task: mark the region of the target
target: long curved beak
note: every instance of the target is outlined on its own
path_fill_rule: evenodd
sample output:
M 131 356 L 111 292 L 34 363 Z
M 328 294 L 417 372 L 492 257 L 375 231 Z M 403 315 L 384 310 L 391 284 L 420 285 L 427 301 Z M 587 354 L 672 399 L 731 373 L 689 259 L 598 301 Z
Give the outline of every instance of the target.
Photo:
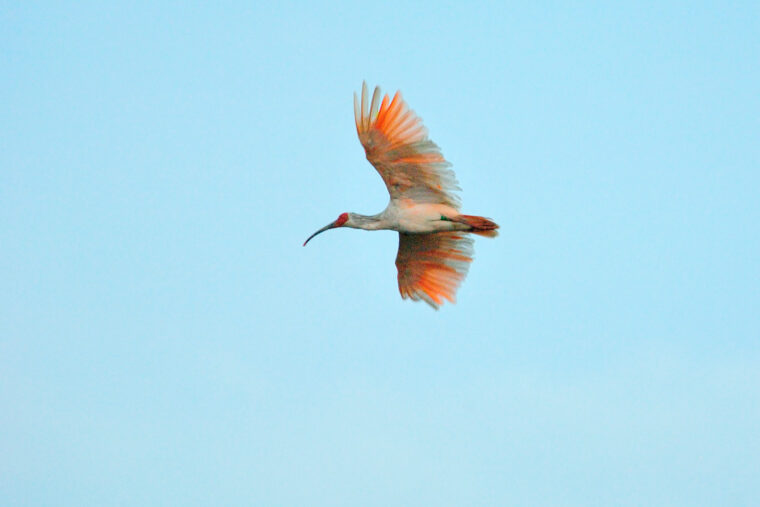
M 303 244 L 304 247 L 307 243 L 313 238 L 319 234 L 328 230 L 338 227 L 338 226 L 335 221 L 320 229 L 311 235 Z

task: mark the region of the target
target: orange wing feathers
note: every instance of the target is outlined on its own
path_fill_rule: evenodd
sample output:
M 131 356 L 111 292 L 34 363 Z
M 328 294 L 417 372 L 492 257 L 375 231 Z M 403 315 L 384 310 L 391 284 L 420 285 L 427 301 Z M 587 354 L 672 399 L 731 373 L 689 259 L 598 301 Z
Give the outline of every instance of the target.
M 423 300 L 436 309 L 442 304 L 444 299 L 455 303 L 455 293 L 466 275 L 472 260 L 473 240 L 461 232 L 452 231 L 427 234 L 413 234 L 399 233 L 399 248 L 396 260 L 398 275 L 399 290 L 403 299 Z
M 402 99 L 400 92 L 396 93 L 391 101 L 386 94 L 380 102 L 380 88 L 376 87 L 369 105 L 366 83 L 362 87 L 361 100 L 355 95 L 354 100 L 355 121 L 359 138 L 365 150 L 367 158 L 384 180 L 392 199 L 410 198 L 420 203 L 440 203 L 459 209 L 459 198 L 454 194 L 459 188 L 456 178 L 448 163 L 442 155 L 438 146 L 427 137 L 427 131 L 422 122 Z

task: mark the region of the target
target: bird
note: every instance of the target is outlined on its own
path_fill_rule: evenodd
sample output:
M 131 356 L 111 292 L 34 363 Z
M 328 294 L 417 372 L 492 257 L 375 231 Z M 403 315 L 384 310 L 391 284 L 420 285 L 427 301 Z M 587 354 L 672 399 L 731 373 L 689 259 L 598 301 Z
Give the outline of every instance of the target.
M 439 147 L 430 139 L 422 121 L 406 103 L 398 90 L 391 100 L 387 93 L 380 101 L 381 87 L 376 87 L 369 101 L 366 80 L 362 85 L 360 98 L 354 92 L 354 114 L 357 133 L 368 160 L 381 176 L 390 195 L 390 202 L 381 213 L 369 216 L 350 212 L 341 213 L 337 219 L 315 232 L 304 242 L 303 247 L 316 236 L 328 230 L 343 227 L 368 230 L 392 230 L 398 232 L 399 244 L 396 260 L 398 287 L 402 298 L 425 302 L 436 310 L 446 301 L 455 304 L 455 294 L 467 274 L 473 255 L 473 242 L 470 233 L 486 237 L 496 237 L 499 226 L 489 218 L 459 213 L 461 202 L 456 192 L 461 190 L 450 163 L 444 158 Z

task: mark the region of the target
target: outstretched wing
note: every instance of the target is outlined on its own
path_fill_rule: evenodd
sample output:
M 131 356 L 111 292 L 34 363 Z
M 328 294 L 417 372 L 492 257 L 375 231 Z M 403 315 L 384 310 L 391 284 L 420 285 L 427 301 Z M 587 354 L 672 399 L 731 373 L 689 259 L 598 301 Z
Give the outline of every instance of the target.
M 460 190 L 454 173 L 442 155 L 438 146 L 427 137 L 427 131 L 421 121 L 402 99 L 400 92 L 397 92 L 391 101 L 386 94 L 380 103 L 380 88 L 376 87 L 369 106 L 366 82 L 362 84 L 361 103 L 354 93 L 354 108 L 357 133 L 366 153 L 367 158 L 379 173 L 384 181 L 392 199 L 411 199 L 419 203 L 440 203 L 459 209 L 459 198 L 453 192 Z
M 460 231 L 452 231 L 427 234 L 413 234 L 399 233 L 399 248 L 396 260 L 399 288 L 402 299 L 423 300 L 436 309 L 442 304 L 444 298 L 454 303 L 456 290 L 465 277 L 472 259 L 473 249 L 473 240 Z

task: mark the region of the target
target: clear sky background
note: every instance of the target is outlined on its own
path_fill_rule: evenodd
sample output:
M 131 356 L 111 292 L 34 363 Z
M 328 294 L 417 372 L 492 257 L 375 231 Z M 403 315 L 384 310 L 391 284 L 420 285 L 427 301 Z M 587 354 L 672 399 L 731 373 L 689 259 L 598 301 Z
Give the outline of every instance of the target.
M 0 505 L 759 505 L 760 497 L 760 9 L 757 2 L 683 2 L 590 4 L 433 2 L 227 3 L 211 6 L 174 2 L 3 2 L 0 13 Z M 423 304 L 400 300 L 395 280 L 396 233 L 341 230 L 325 233 L 302 249 L 305 237 L 346 211 L 375 214 L 387 204 L 386 189 L 364 157 L 353 126 L 352 96 L 364 79 L 390 93 L 400 88 L 456 170 L 462 187 L 463 211 L 493 217 L 502 227 L 498 239 L 477 238 L 475 260 L 454 304 L 435 312 Z

